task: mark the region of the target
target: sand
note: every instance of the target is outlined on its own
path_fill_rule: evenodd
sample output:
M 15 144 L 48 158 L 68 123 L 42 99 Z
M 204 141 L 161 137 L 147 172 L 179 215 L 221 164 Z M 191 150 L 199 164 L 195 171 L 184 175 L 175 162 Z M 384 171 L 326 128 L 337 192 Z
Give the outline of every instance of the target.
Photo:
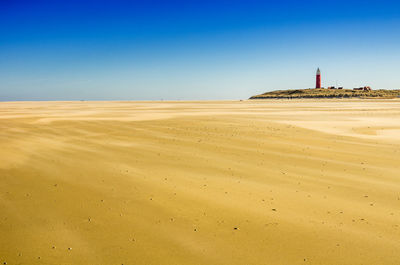
M 273 100 L 269 101 L 139 102 L 0 102 L 0 264 L 140 264 L 147 265 L 178 264 L 352 264 L 400 264 L 400 100 Z

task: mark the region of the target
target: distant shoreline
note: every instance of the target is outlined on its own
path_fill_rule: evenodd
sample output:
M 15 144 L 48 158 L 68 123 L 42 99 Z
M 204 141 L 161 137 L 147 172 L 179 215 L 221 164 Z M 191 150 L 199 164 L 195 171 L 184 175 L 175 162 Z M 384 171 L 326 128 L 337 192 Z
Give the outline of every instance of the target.
M 353 98 L 366 99 L 392 99 L 400 97 L 400 89 L 396 90 L 386 90 L 384 89 L 367 91 L 344 89 L 292 89 L 288 90 L 279 90 L 268 92 L 258 95 L 253 96 L 249 98 L 250 100 L 257 99 L 322 99 L 349 99 Z

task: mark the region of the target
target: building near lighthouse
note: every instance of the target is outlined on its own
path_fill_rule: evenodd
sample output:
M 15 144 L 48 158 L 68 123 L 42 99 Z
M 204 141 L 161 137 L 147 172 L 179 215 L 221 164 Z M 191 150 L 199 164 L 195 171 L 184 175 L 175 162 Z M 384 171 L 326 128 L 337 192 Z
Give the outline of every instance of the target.
M 317 69 L 316 78 L 316 88 L 321 88 L 321 73 L 319 68 Z

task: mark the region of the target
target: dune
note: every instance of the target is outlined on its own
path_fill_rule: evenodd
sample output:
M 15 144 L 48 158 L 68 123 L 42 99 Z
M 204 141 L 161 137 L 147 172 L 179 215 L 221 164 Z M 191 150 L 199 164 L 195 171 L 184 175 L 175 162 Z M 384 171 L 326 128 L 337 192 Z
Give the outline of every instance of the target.
M 176 264 L 376 264 L 400 264 L 400 100 L 288 100 L 143 102 L 0 102 L 0 264 L 141 264 L 145 265 Z

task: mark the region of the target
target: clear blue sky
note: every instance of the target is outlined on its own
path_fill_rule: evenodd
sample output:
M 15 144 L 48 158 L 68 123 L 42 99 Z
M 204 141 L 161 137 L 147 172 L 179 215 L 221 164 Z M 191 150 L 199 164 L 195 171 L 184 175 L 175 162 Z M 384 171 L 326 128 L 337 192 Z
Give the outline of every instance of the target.
M 366 85 L 376 88 L 400 89 L 400 3 L 396 1 L 358 1 L 350 0 L 322 1 L 268 1 L 242 0 L 219 1 L 199 0 L 165 1 L 151 0 L 136 1 L 68 0 L 34 1 L 0 0 L 0 100 L 104 100 L 215 99 L 238 99 L 271 90 L 293 88 L 306 88 L 315 86 L 315 70 L 320 66 L 323 77 L 323 86 L 340 85 L 349 88 Z

